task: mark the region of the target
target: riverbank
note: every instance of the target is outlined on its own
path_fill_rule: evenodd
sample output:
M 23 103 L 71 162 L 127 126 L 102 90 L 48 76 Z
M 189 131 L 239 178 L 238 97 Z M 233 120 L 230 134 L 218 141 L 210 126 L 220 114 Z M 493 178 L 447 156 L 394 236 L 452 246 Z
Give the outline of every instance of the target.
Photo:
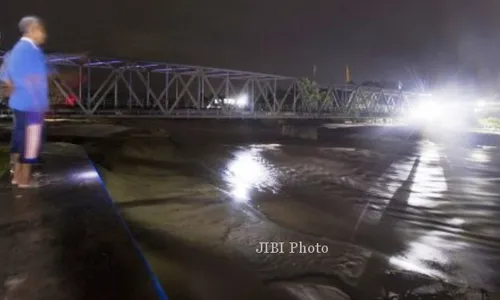
M 85 137 L 87 125 L 67 124 L 64 130 L 58 131 L 58 126 L 51 125 L 49 139 L 63 139 L 83 144 L 96 163 L 109 191 L 126 219 L 167 292 L 174 299 L 274 299 L 308 299 L 316 295 L 314 299 L 370 299 L 357 295 L 360 290 L 373 297 L 388 280 L 386 288 L 395 292 L 405 292 L 397 289 L 428 285 L 429 277 L 420 273 L 429 271 L 476 286 L 486 287 L 488 282 L 480 280 L 496 277 L 491 269 L 499 260 L 492 254 L 497 246 L 491 237 L 496 231 L 496 218 L 475 218 L 473 213 L 484 214 L 482 203 L 494 204 L 499 194 L 480 176 L 485 167 L 495 173 L 496 164 L 484 162 L 498 159 L 494 151 L 471 149 L 445 149 L 433 143 L 420 143 L 401 134 L 393 135 L 390 129 L 378 127 L 336 130 L 323 141 L 315 141 L 282 137 L 274 126 L 217 122 L 167 125 L 160 121 L 149 124 L 117 124 L 126 130 L 100 130 L 94 123 L 91 137 Z M 320 243 L 328 246 L 328 255 L 257 254 L 256 249 L 262 241 Z M 461 159 L 465 161 L 450 168 L 450 161 Z M 394 271 L 390 280 L 383 274 L 384 270 Z M 482 159 L 479 165 L 471 165 L 469 161 Z M 424 253 L 415 250 L 417 246 L 426 247 Z M 447 257 L 447 265 L 442 266 L 441 257 Z M 493 215 L 498 210 L 485 208 Z
M 473 149 L 463 149 L 463 154 L 456 156 L 456 149 L 444 149 L 433 143 L 423 145 L 410 141 L 384 140 L 379 137 L 365 142 L 333 140 L 326 144 L 294 142 L 280 144 L 220 144 L 214 139 L 211 145 L 200 146 L 172 145 L 168 139 L 131 139 L 114 150 L 111 165 L 101 170 L 107 186 L 148 254 L 167 289 L 170 283 L 177 296 L 187 298 L 205 293 L 204 282 L 214 287 L 218 299 L 231 299 L 239 295 L 226 283 L 232 279 L 240 289 L 260 290 L 260 300 L 281 296 L 287 299 L 307 299 L 290 295 L 292 289 L 302 290 L 310 284 L 309 296 L 324 287 L 331 294 L 318 299 L 343 299 L 335 288 L 340 288 L 354 300 L 360 288 L 367 295 L 381 287 L 380 265 L 397 273 L 389 258 L 403 266 L 414 268 L 392 276 L 388 289 L 398 291 L 398 286 L 415 286 L 428 284 L 429 280 L 420 270 L 433 270 L 439 263 L 431 257 L 420 257 L 423 253 L 411 252 L 397 256 L 398 249 L 406 249 L 404 240 L 431 248 L 440 256 L 450 254 L 439 245 L 457 244 L 436 233 L 451 220 L 463 220 L 465 212 L 455 207 L 459 203 L 464 206 L 477 205 L 477 197 L 488 197 L 468 186 L 465 194 L 456 179 L 465 174 L 460 168 L 448 170 L 441 158 L 444 154 L 449 160 L 486 158 L 496 154 Z M 313 244 L 319 241 L 330 248 L 328 256 L 256 255 L 255 250 L 262 239 L 272 241 L 302 241 Z M 484 258 L 477 246 L 471 246 L 474 251 L 474 270 L 465 271 L 459 267 L 438 267 L 435 274 L 445 273 L 455 281 L 473 283 L 478 277 L 472 275 L 478 268 L 492 276 L 493 272 L 483 260 L 489 260 L 494 265 L 494 257 Z M 478 222 L 497 223 L 473 218 L 464 222 L 475 229 Z M 453 265 L 460 264 L 461 254 L 454 252 Z M 425 225 L 425 231 L 413 227 L 412 222 Z M 257 287 L 249 288 L 245 282 L 253 282 Z M 424 242 L 437 239 L 442 242 L 436 244 Z M 447 232 L 461 230 L 453 225 Z M 436 208 L 441 206 L 447 211 L 442 213 Z M 383 235 L 383 241 L 372 238 Z M 365 201 L 371 204 L 365 211 Z M 482 190 L 488 187 L 478 183 Z M 355 229 L 360 219 L 360 229 Z M 431 216 L 433 221 L 424 221 Z M 480 279 L 474 285 L 481 285 Z

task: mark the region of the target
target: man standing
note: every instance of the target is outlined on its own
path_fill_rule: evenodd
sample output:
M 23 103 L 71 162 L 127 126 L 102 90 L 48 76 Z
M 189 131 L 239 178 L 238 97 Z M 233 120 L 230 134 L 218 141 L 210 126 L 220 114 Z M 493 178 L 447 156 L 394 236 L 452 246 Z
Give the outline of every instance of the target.
M 13 143 L 10 155 L 15 159 L 14 171 L 12 183 L 21 188 L 30 188 L 40 186 L 32 177 L 32 164 L 37 164 L 42 141 L 42 133 L 44 122 L 44 114 L 49 109 L 48 88 L 48 69 L 43 51 L 39 47 L 46 41 L 46 32 L 42 21 L 36 17 L 24 17 L 19 24 L 19 29 L 23 35 L 10 52 L 6 66 L 6 75 L 12 87 L 12 91 L 9 101 L 9 106 L 13 111 L 15 119 L 15 125 L 13 131 Z

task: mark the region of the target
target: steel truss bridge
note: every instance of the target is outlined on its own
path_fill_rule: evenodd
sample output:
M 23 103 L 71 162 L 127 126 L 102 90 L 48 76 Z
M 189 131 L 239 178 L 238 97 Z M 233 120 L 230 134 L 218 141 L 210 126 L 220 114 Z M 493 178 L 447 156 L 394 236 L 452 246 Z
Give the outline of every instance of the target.
M 49 62 L 57 67 L 57 74 L 77 73 L 76 80 L 70 80 L 58 75 L 51 77 L 51 102 L 55 114 L 78 117 L 103 116 L 133 116 L 137 117 L 198 118 L 391 118 L 405 111 L 418 94 L 372 87 L 351 85 L 335 85 L 313 89 L 300 79 L 282 76 L 207 67 L 155 62 L 136 62 L 120 59 L 61 54 L 52 54 L 47 56 Z M 68 98 L 75 102 L 73 107 L 67 107 Z M 2 61 L 5 54 L 1 52 Z

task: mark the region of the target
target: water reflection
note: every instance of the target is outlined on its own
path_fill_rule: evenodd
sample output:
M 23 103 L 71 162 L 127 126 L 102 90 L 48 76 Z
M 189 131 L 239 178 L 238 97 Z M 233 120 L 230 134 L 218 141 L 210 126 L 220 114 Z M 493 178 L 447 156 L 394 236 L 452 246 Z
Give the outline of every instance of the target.
M 96 179 L 99 177 L 98 173 L 94 170 L 84 170 L 86 171 L 82 171 L 71 174 L 71 178 L 75 179 L 76 180 Z
M 224 174 L 224 179 L 229 187 L 229 192 L 235 201 L 246 201 L 250 200 L 252 190 L 255 189 L 260 191 L 269 190 L 273 192 L 277 192 L 278 184 L 276 173 L 262 155 L 262 151 L 266 149 L 275 149 L 278 145 L 271 145 L 264 147 L 254 146 L 248 149 L 238 151 L 234 154 L 234 158 L 227 164 Z
M 463 225 L 465 222 L 465 220 L 460 218 L 452 218 L 447 221 L 450 225 L 459 226 Z
M 475 148 L 477 149 L 472 150 L 467 160 L 471 162 L 478 163 L 487 163 L 491 161 L 489 153 L 484 150 L 480 148 Z
M 483 210 L 488 203 L 491 207 L 498 205 L 497 197 L 484 194 L 493 187 L 487 187 L 487 173 L 482 172 L 491 170 L 490 164 L 492 160 L 491 154 L 482 149 L 443 149 L 435 145 L 427 144 L 420 153 L 420 163 L 411 182 L 408 204 L 412 207 L 406 211 L 414 213 L 419 222 L 413 223 L 426 229 L 421 237 L 408 239 L 403 251 L 390 257 L 389 263 L 399 269 L 407 270 L 443 280 L 454 282 L 464 281 L 470 283 L 484 284 L 482 279 L 474 278 L 475 274 L 471 274 L 455 268 L 463 268 L 484 274 L 488 274 L 489 270 L 488 264 L 480 254 L 473 261 L 459 262 L 476 255 L 470 242 L 464 236 L 479 234 L 490 234 L 483 229 L 477 230 L 488 222 L 477 215 L 485 215 Z M 403 225 L 405 234 L 413 231 L 407 225 Z M 469 178 L 472 174 L 479 177 L 476 181 Z M 485 270 L 477 271 L 478 266 L 485 266 Z M 412 233 L 418 235 L 423 231 L 417 230 Z M 479 168 L 477 164 L 485 164 Z M 435 208 L 439 206 L 439 210 L 428 208 Z M 409 224 L 407 219 L 404 223 Z
M 443 273 L 435 269 L 435 263 L 442 266 L 447 266 L 450 262 L 447 254 L 443 252 L 443 248 L 447 248 L 450 244 L 439 236 L 434 232 L 430 232 L 429 234 L 409 243 L 408 245 L 408 249 L 404 254 L 390 258 L 390 263 L 404 270 L 408 270 L 429 276 L 439 278 L 444 280 L 447 277 Z
M 415 207 L 420 207 L 433 208 L 439 206 L 439 201 L 434 200 L 441 198 L 444 192 L 448 191 L 448 186 L 444 174 L 444 170 L 439 164 L 441 156 L 437 145 L 429 143 L 430 144 L 426 144 L 419 157 L 420 163 L 416 170 L 415 175 L 408 200 L 408 205 Z
M 461 279 L 482 286 L 491 276 L 494 280 L 498 255 L 485 253 L 497 243 L 483 240 L 482 236 L 497 236 L 499 195 L 496 183 L 487 181 L 498 177 L 499 156 L 483 149 L 447 149 L 428 142 L 420 148 L 396 155 L 384 149 L 359 150 L 354 148 L 318 148 L 307 146 L 252 145 L 234 149 L 233 146 L 216 147 L 197 160 L 207 162 L 214 171 L 210 176 L 216 176 L 217 188 L 225 191 L 244 213 L 228 215 L 222 204 L 215 207 L 183 205 L 180 212 L 170 213 L 168 218 L 158 212 L 159 206 L 149 207 L 137 213 L 142 218 L 158 215 L 158 226 L 170 226 L 174 232 L 184 232 L 190 239 L 194 234 L 208 244 L 213 243 L 227 224 L 230 234 L 224 232 L 223 247 L 233 247 L 271 274 L 331 273 L 340 278 L 354 282 L 365 272 L 379 276 L 380 270 L 401 269 L 440 278 Z M 255 257 L 254 244 L 264 240 L 282 241 L 295 240 L 310 240 L 316 243 L 319 237 L 332 245 L 329 254 L 320 259 L 314 256 L 273 256 Z M 382 263 L 368 264 L 370 253 L 361 243 L 365 238 L 380 255 Z M 283 192 L 268 202 L 270 192 Z M 262 206 L 252 211 L 256 201 Z M 183 225 L 187 220 L 190 224 L 189 231 Z M 133 189 L 125 184 L 120 184 L 120 188 Z M 358 234 L 348 242 L 352 232 Z M 93 174 L 79 174 L 84 178 Z M 179 203 L 190 202 L 182 198 Z M 209 228 L 207 219 L 214 225 Z M 476 280 L 475 275 L 484 276 Z
M 429 143 L 424 145 L 419 156 L 420 163 L 416 167 L 415 173 L 411 183 L 410 192 L 408 199 L 408 205 L 412 207 L 429 208 L 437 207 L 440 203 L 435 199 L 441 199 L 448 188 L 443 168 L 440 164 L 441 156 L 440 150 L 435 144 Z M 435 233 L 431 232 L 416 240 L 409 243 L 405 252 L 401 255 L 391 257 L 389 261 L 394 266 L 429 276 L 445 279 L 445 275 L 434 268 L 436 264 L 443 266 L 449 263 L 447 256 L 442 250 L 444 241 Z M 461 225 L 464 220 L 452 219 L 453 225 Z

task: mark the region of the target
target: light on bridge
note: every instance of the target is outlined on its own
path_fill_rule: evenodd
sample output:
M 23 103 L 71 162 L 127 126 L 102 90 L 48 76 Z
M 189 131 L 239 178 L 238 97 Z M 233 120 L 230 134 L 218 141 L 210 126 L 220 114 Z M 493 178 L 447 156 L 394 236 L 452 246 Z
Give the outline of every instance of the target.
M 226 105 L 235 107 L 240 108 L 246 108 L 249 102 L 249 98 L 247 94 L 241 94 L 234 98 L 214 99 L 214 105 L 209 105 L 208 108 L 217 107 L 221 105 Z

